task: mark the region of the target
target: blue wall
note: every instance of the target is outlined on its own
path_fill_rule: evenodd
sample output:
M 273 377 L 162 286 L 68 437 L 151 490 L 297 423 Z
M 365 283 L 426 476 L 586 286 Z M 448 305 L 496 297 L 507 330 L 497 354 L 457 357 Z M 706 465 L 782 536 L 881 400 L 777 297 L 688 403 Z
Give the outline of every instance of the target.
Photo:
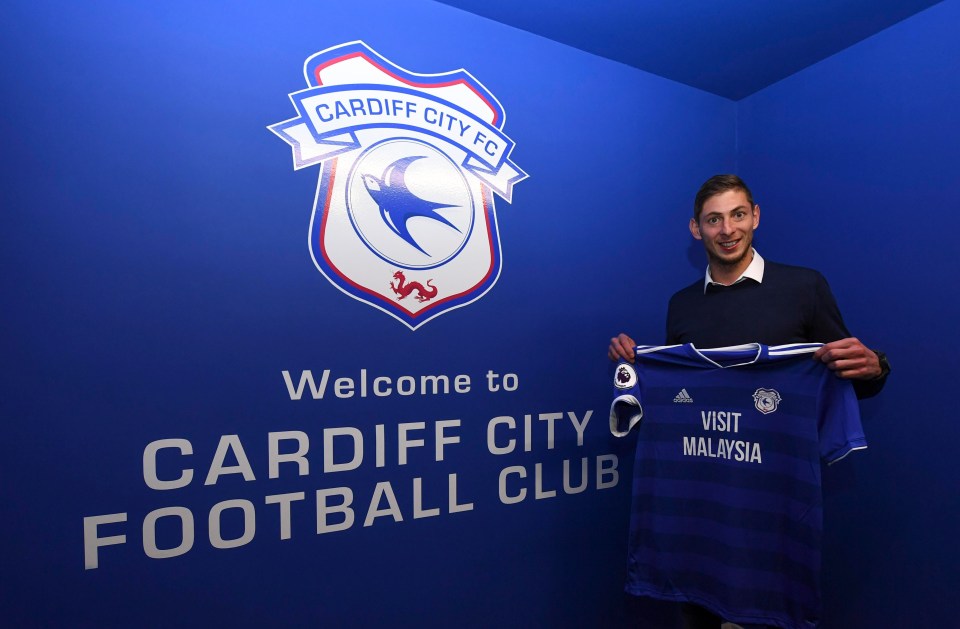
M 850 330 L 868 344 L 888 352 L 894 371 L 882 395 L 862 404 L 870 450 L 828 470 L 824 563 L 825 627 L 954 626 L 960 607 L 955 592 L 960 583 L 960 549 L 955 538 L 960 524 L 956 444 L 960 435 L 952 398 L 958 366 L 958 314 L 955 212 L 957 202 L 960 90 L 959 2 L 948 0 L 739 103 L 739 170 L 752 185 L 762 211 L 758 248 L 784 262 L 816 266 L 828 277 Z
M 8 67 L 3 101 L 2 244 L 3 438 L 0 442 L 4 507 L 1 617 L 13 626 L 590 626 L 622 624 L 630 443 L 611 440 L 605 419 L 608 398 L 606 341 L 617 329 L 648 330 L 652 342 L 661 339 L 665 299 L 695 269 L 675 260 L 689 245 L 683 221 L 694 182 L 735 165 L 735 104 L 435 3 L 362 1 L 347 3 L 168 3 L 164 4 L 25 2 L 9 6 L 2 51 Z M 498 283 L 481 299 L 412 331 L 384 313 L 345 296 L 318 273 L 306 244 L 319 168 L 293 171 L 288 147 L 265 128 L 295 115 L 287 95 L 304 87 L 303 62 L 321 49 L 359 39 L 409 71 L 433 73 L 465 68 L 497 97 L 506 111 L 505 131 L 517 144 L 511 158 L 531 176 L 516 186 L 512 204 L 496 199 L 504 263 Z M 307 370 L 339 377 L 467 374 L 473 381 L 467 394 L 291 401 L 281 372 Z M 166 507 L 181 507 L 194 515 L 195 545 L 181 556 L 155 560 L 144 553 L 143 522 Z M 244 499 L 255 507 L 255 536 L 235 549 L 214 549 L 207 520 L 214 504 Z M 324 428 L 358 428 L 366 440 L 365 461 L 354 471 L 323 473 Z M 357 520 L 348 530 L 317 535 L 316 489 L 350 487 Z M 310 436 L 309 475 L 286 463 L 274 480 L 268 474 L 268 433 L 298 430 Z M 530 450 L 493 456 L 485 442 L 492 417 L 532 415 Z M 143 477 L 144 451 L 161 438 L 189 441 L 192 455 L 165 448 L 158 456 L 158 476 L 169 481 L 190 467 L 195 479 L 182 489 L 151 490 Z M 236 435 L 256 480 L 229 473 L 210 486 L 203 483 L 223 435 Z M 125 543 L 98 547 L 98 567 L 84 570 L 84 518 L 124 513 L 125 520 L 99 525 L 98 537 L 126 535 Z M 377 484 L 387 482 L 396 496 L 403 522 L 385 514 L 362 526 Z M 422 422 L 430 429 L 410 434 L 425 441 L 402 466 L 396 453 L 397 425 Z M 432 428 L 438 420 L 458 419 L 458 442 L 436 461 Z M 300 492 L 306 497 L 291 504 L 291 539 L 281 539 L 280 508 L 265 497 Z M 619 482 L 608 490 L 596 487 L 598 457 L 619 456 Z M 176 548 L 181 541 L 177 518 L 166 516 L 156 524 L 157 548 Z M 574 484 L 585 458 L 591 483 L 582 493 L 564 495 L 563 461 L 572 462 Z M 522 503 L 502 504 L 498 476 L 508 466 L 521 466 L 527 476 L 510 475 L 510 492 L 528 491 Z M 221 516 L 225 540 L 247 533 L 235 507 Z M 517 374 L 518 390 L 490 392 L 485 374 Z M 422 481 L 424 508 L 440 508 L 436 517 L 413 518 L 414 478 Z M 456 474 L 458 503 L 473 503 L 471 511 L 447 512 L 449 475 Z M 372 442 L 379 424 L 386 434 L 385 466 L 377 467 Z M 593 414 L 579 445 L 567 413 Z M 561 413 L 552 447 L 541 413 Z M 542 477 L 543 499 L 534 496 L 538 464 Z M 500 444 L 523 434 L 499 430 Z
M 328 3 L 168 3 L 156 9 L 123 3 L 15 3 L 0 45 L 8 66 L 2 111 L 2 374 L 0 462 L 4 505 L 0 617 L 13 626 L 327 625 L 332 626 L 625 626 L 622 595 L 631 443 L 608 437 L 606 339 L 623 328 L 642 342 L 661 341 L 666 298 L 702 271 L 703 254 L 684 226 L 694 189 L 707 175 L 736 169 L 749 181 L 764 212 L 757 245 L 768 258 L 820 268 L 829 279 L 851 330 L 891 356 L 895 372 L 881 397 L 863 403 L 870 449 L 827 471 L 826 627 L 949 626 L 957 611 L 957 485 L 951 446 L 958 436 L 948 397 L 957 365 L 951 184 L 956 182 L 960 2 L 950 0 L 736 104 L 435 3 L 364 0 L 345 7 Z M 499 280 L 483 298 L 412 331 L 386 314 L 343 295 L 316 270 L 306 242 L 319 169 L 292 170 L 289 148 L 265 127 L 295 115 L 286 94 L 305 88 L 302 62 L 321 49 L 359 39 L 411 72 L 433 73 L 465 68 L 495 95 L 507 113 L 504 130 L 517 144 L 511 158 L 531 176 L 515 186 L 512 204 L 496 199 L 503 263 Z M 309 369 L 337 377 L 468 374 L 473 386 L 468 394 L 291 401 L 280 372 Z M 150 511 L 183 506 L 195 516 L 196 544 L 183 556 L 151 560 L 142 549 L 142 524 Z M 388 440 L 385 467 L 377 467 L 370 449 L 358 470 L 323 473 L 324 428 L 355 427 L 371 442 L 381 424 Z M 215 503 L 238 498 L 256 506 L 256 535 L 238 549 L 213 549 L 208 538 L 208 514 Z M 301 431 L 310 436 L 310 474 L 268 478 L 268 432 Z M 185 489 L 153 490 L 143 480 L 143 453 L 149 443 L 174 437 L 191 442 L 192 456 L 165 451 L 160 475 L 171 479 L 186 462 L 197 476 Z M 457 442 L 436 462 L 431 430 L 402 466 L 395 455 L 398 424 L 460 419 Z M 316 534 L 315 490 L 350 486 L 358 521 L 346 531 Z M 492 417 L 533 415 L 530 450 L 493 456 L 485 444 Z M 228 474 L 209 487 L 202 483 L 222 435 L 237 435 L 257 479 Z M 100 536 L 125 534 L 126 544 L 100 547 L 98 568 L 84 570 L 84 517 L 123 512 L 127 520 L 102 526 Z M 390 481 L 404 521 L 382 516 L 362 527 L 375 485 Z M 581 446 L 568 419 L 557 420 L 553 449 L 539 413 L 590 412 Z M 563 460 L 576 469 L 586 456 L 592 481 L 583 493 L 563 494 Z M 305 492 L 292 506 L 291 539 L 282 540 L 277 505 L 264 504 L 265 496 Z M 597 456 L 618 455 L 619 483 L 608 490 L 595 487 Z M 527 477 L 511 476 L 511 491 L 529 490 L 522 503 L 501 503 L 498 476 L 507 466 L 523 466 Z M 487 371 L 518 375 L 517 391 L 487 391 Z M 424 507 L 443 507 L 437 517 L 413 518 L 414 478 L 423 482 Z M 470 511 L 447 513 L 449 474 Z M 159 547 L 177 546 L 169 517 L 157 527 Z M 235 509 L 223 516 L 224 538 L 241 535 Z M 555 497 L 535 499 L 536 464 Z

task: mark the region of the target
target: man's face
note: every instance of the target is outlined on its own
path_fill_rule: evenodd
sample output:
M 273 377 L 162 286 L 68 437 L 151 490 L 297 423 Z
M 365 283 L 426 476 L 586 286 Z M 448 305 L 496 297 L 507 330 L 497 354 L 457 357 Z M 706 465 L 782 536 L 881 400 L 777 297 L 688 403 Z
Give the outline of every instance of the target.
M 699 221 L 691 218 L 690 229 L 695 238 L 703 241 L 710 262 L 728 266 L 736 266 L 746 259 L 751 250 L 753 233 L 759 223 L 759 206 L 750 207 L 746 194 L 740 190 L 729 190 L 709 198 L 705 203 Z

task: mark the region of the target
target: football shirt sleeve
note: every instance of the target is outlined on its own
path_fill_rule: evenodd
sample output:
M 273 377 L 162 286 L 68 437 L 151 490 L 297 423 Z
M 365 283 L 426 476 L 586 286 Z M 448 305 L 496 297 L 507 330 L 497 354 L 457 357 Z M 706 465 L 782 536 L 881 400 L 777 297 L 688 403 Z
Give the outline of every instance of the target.
M 867 448 L 867 444 L 861 422 L 858 401 L 851 381 L 838 377 L 830 370 L 824 369 L 821 377 L 820 390 L 818 398 L 818 425 L 820 449 L 820 455 L 828 464 L 832 464 L 846 457 L 850 452 Z
M 633 427 L 639 423 L 643 416 L 639 383 L 636 368 L 626 361 L 620 361 L 614 370 L 614 397 L 610 411 L 610 429 L 612 434 L 618 437 L 625 437 Z

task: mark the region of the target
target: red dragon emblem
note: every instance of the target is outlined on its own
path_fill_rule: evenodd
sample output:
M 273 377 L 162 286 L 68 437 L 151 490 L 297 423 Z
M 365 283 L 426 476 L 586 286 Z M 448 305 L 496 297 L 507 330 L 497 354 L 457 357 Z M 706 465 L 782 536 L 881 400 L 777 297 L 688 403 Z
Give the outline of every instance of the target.
M 416 281 L 406 283 L 405 277 L 402 271 L 396 271 L 392 277 L 397 280 L 396 286 L 392 280 L 389 285 L 395 294 L 399 295 L 398 300 L 402 300 L 415 291 L 418 293 L 414 298 L 420 302 L 425 302 L 437 296 L 438 292 L 437 288 L 431 284 L 432 279 L 426 281 L 427 287 Z

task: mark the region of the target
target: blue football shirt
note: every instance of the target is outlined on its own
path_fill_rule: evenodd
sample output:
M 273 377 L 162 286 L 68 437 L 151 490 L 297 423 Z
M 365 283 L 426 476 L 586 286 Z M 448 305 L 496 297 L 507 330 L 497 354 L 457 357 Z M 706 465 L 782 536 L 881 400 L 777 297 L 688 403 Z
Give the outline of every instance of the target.
M 696 603 L 731 621 L 794 628 L 815 626 L 820 620 L 820 557 L 822 527 L 821 460 L 830 464 L 867 445 L 860 421 L 858 404 L 850 382 L 839 378 L 811 355 L 821 344 L 766 346 L 757 344 L 701 350 L 691 345 L 637 347 L 635 364 L 622 362 L 616 366 L 609 426 L 614 435 L 624 436 L 638 426 L 629 544 L 627 590 L 630 594 Z

